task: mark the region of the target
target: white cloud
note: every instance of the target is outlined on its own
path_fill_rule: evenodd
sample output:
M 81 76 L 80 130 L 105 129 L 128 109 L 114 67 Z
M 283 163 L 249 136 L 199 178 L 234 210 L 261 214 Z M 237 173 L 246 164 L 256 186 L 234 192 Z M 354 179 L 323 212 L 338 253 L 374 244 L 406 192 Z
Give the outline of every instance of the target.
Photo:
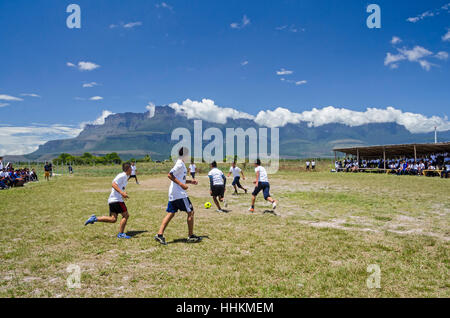
M 392 44 L 394 45 L 399 43 L 403 41 L 398 37 L 397 36 L 393 36 L 391 40 L 391 44 Z
M 446 3 L 448 4 L 445 4 L 441 7 L 437 9 L 431 10 L 426 11 L 416 16 L 407 18 L 406 22 L 407 21 L 413 23 L 415 23 L 428 17 L 432 17 L 440 15 L 442 13 L 446 12 L 450 12 L 450 3 Z
M 283 25 L 275 28 L 275 30 L 279 31 L 283 31 L 295 33 L 300 32 L 300 31 L 303 32 L 305 31 L 305 28 L 300 28 L 293 24 L 291 25 Z
M 128 29 L 133 28 L 137 26 L 141 26 L 142 24 L 142 22 L 138 21 L 136 22 L 130 22 L 123 25 L 123 27 Z
M 149 113 L 148 117 L 150 118 L 154 117 L 156 108 L 155 104 L 153 102 L 149 102 L 147 106 L 146 107 L 147 111 L 149 111 Z
M 9 105 L 9 103 L 0 103 L 0 108 L 5 107 Z
M 300 80 L 302 81 L 297 81 L 296 80 L 295 85 L 302 85 L 307 83 L 307 81 L 306 80 Z
M 91 88 L 99 85 L 98 83 L 94 82 L 89 82 L 91 83 L 86 83 L 82 84 L 82 87 L 85 88 Z
M 279 107 L 274 110 L 260 111 L 256 117 L 255 122 L 261 126 L 274 127 L 281 127 L 287 124 L 297 124 L 301 122 L 307 122 L 309 127 L 316 127 L 332 123 L 338 123 L 350 126 L 358 126 L 371 123 L 381 123 L 394 122 L 403 126 L 412 133 L 421 133 L 434 131 L 435 125 L 439 131 L 450 130 L 450 123 L 446 117 L 442 118 L 437 116 L 427 117 L 421 114 L 406 112 L 390 107 L 385 109 L 369 108 L 364 112 L 354 111 L 343 108 L 336 108 L 332 106 L 328 106 L 321 109 L 314 108 L 310 111 L 305 111 L 301 113 L 294 113 L 287 109 Z
M 32 97 L 40 98 L 41 96 L 37 94 L 31 93 L 22 93 L 21 96 L 25 96 Z
M 61 125 L 39 125 L 35 124 L 31 126 L 0 126 L 0 155 L 20 155 L 30 153 L 37 150 L 38 146 L 50 140 L 75 137 L 83 130 L 79 127 L 73 127 Z
M 241 22 L 234 22 L 230 24 L 230 27 L 234 29 L 241 29 L 245 27 L 251 23 L 250 19 L 245 15 L 244 15 Z
M 246 61 L 244 61 L 240 63 L 242 64 L 240 65 L 244 66 L 248 64 L 250 62 Z
M 94 97 L 89 98 L 89 100 L 94 101 L 103 100 L 103 97 L 99 96 L 92 96 Z
M 23 101 L 23 99 L 21 98 L 16 97 L 8 95 L 2 94 L 0 94 L 0 100 L 9 101 Z
M 283 68 L 280 69 L 282 70 L 276 71 L 276 74 L 280 76 L 281 75 L 288 75 L 293 74 L 293 71 L 287 70 Z
M 417 62 L 425 70 L 429 71 L 431 67 L 436 65 L 424 59 L 434 54 L 432 52 L 420 46 L 416 46 L 412 49 L 408 49 L 405 47 L 401 48 L 397 48 L 398 54 L 387 53 L 384 61 L 384 65 L 393 68 L 398 68 L 398 62 L 403 60 L 407 60 L 411 62 Z M 438 56 L 441 57 L 442 54 Z
M 437 53 L 434 57 L 435 57 L 441 60 L 445 60 L 448 59 L 449 55 L 448 53 L 444 51 L 441 51 Z
M 224 124 L 226 123 L 228 118 L 235 119 L 244 118 L 248 119 L 252 119 L 255 117 L 247 113 L 241 112 L 231 108 L 223 108 L 215 105 L 214 101 L 209 99 L 202 99 L 202 102 L 197 101 L 193 101 L 187 98 L 181 105 L 177 103 L 172 103 L 168 105 L 175 110 L 177 114 L 182 114 L 189 119 L 200 119 L 215 123 Z
M 172 6 L 165 2 L 161 2 L 160 4 L 155 4 L 155 7 L 158 8 L 163 8 L 167 9 L 171 11 L 173 11 L 173 6 Z
M 74 64 L 70 62 L 67 62 L 66 65 L 70 67 L 78 68 L 78 70 L 83 71 L 91 71 L 100 67 L 101 66 L 96 64 L 92 62 L 79 61 L 77 65 Z
M 39 145 L 41 145 L 50 140 L 72 138 L 77 137 L 87 124 L 96 125 L 104 125 L 106 117 L 115 114 L 105 109 L 100 116 L 93 121 L 89 122 L 83 122 L 78 126 L 69 126 L 57 124 L 51 125 L 45 125 L 33 124 L 29 126 L 22 126 L 0 125 L 0 155 L 18 155 L 27 154 L 37 150 Z
M 450 41 L 450 29 L 448 29 L 447 33 L 442 36 L 442 41 Z

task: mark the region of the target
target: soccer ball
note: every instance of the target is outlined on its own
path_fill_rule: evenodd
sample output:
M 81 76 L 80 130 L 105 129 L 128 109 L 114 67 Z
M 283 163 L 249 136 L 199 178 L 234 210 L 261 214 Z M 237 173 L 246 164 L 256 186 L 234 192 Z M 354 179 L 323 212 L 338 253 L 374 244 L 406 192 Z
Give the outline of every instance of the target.
M 204 205 L 206 209 L 209 209 L 211 207 L 211 203 L 210 202 L 206 202 Z

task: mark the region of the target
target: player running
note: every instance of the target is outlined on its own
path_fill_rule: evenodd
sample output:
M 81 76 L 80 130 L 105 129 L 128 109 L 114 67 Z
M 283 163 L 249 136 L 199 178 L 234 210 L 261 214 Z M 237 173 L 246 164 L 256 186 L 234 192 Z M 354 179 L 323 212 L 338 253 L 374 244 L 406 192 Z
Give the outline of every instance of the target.
M 184 211 L 187 213 L 188 237 L 188 242 L 197 242 L 201 241 L 201 238 L 193 234 L 194 226 L 194 210 L 191 202 L 186 192 L 188 188 L 187 184 L 192 184 L 196 185 L 199 183 L 195 180 L 186 180 L 187 170 L 184 161 L 188 159 L 189 152 L 187 148 L 183 147 L 178 150 L 179 157 L 173 168 L 169 172 L 168 177 L 171 181 L 169 189 L 169 202 L 166 210 L 167 214 L 163 220 L 158 233 L 154 238 L 158 242 L 166 246 L 167 244 L 163 235 L 166 228 L 169 223 L 178 211 Z
M 218 170 L 216 161 L 211 162 L 211 169 L 208 175 L 210 182 L 210 194 L 213 198 L 214 202 L 217 207 L 217 212 L 225 212 L 221 207 L 219 201 L 223 203 L 226 208 L 227 205 L 224 199 L 225 188 L 226 182 L 226 178 L 222 171 L 219 168 Z
M 246 193 L 247 193 L 247 189 L 243 187 L 240 183 L 240 174 L 242 174 L 243 180 L 245 180 L 245 176 L 243 172 L 240 168 L 236 166 L 236 162 L 233 162 L 228 174 L 228 176 L 229 178 L 232 173 L 233 175 L 233 179 L 232 186 L 233 186 L 235 191 L 234 192 L 233 194 L 237 196 L 238 192 L 237 188 L 243 189 L 245 192 Z
M 110 216 L 102 216 L 97 218 L 94 213 L 85 223 L 85 226 L 96 222 L 115 223 L 117 220 L 118 214 L 122 214 L 122 218 L 119 225 L 119 234 L 116 236 L 119 238 L 130 239 L 131 237 L 125 234 L 124 231 L 129 215 L 124 200 L 129 198 L 128 194 L 125 191 L 126 186 L 130 175 L 132 170 L 130 163 L 123 163 L 122 168 L 123 172 L 116 176 L 112 183 L 112 188 L 111 193 L 108 200 L 110 212 Z
M 128 178 L 129 181 L 132 178 L 134 178 L 136 182 L 136 184 L 140 185 L 139 184 L 136 174 L 136 170 L 137 170 L 135 163 L 133 163 L 135 162 L 131 163 L 131 174 Z
M 195 166 L 194 160 L 191 160 L 191 164 L 189 166 L 190 174 L 193 180 L 195 180 L 196 168 L 196 164 Z
M 256 180 L 253 182 L 256 186 L 252 194 L 252 201 L 251 206 L 249 209 L 250 212 L 254 212 L 254 206 L 257 194 L 262 190 L 263 192 L 264 199 L 272 203 L 272 209 L 275 210 L 277 205 L 277 201 L 273 199 L 270 195 L 270 185 L 268 179 L 267 173 L 264 167 L 262 167 L 260 159 L 257 159 L 255 163 Z

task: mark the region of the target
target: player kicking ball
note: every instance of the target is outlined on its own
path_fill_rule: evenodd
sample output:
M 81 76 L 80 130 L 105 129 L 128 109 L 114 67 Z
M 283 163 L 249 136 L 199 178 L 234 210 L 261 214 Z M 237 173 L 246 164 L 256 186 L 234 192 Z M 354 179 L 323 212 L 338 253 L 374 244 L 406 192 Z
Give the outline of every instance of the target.
M 173 168 L 169 172 L 168 177 L 171 181 L 169 189 L 169 202 L 166 210 L 167 214 L 163 220 L 158 233 L 154 238 L 158 242 L 163 245 L 167 245 L 166 241 L 163 235 L 166 228 L 169 223 L 178 211 L 183 211 L 187 213 L 188 237 L 187 241 L 191 243 L 201 241 L 201 238 L 193 234 L 194 224 L 194 210 L 191 202 L 186 192 L 188 188 L 187 184 L 192 184 L 196 185 L 199 183 L 195 180 L 186 180 L 187 170 L 185 164 L 185 160 L 189 159 L 189 152 L 187 148 L 183 147 L 178 150 L 179 157 Z
M 226 178 L 222 171 L 218 169 L 216 161 L 211 162 L 211 169 L 208 175 L 210 182 L 210 194 L 213 198 L 214 202 L 217 207 L 217 212 L 227 212 L 221 208 L 219 201 L 223 203 L 225 207 L 227 206 L 224 197 L 226 181 Z
M 258 158 L 255 163 L 256 180 L 253 182 L 256 186 L 252 194 L 252 201 L 251 206 L 249 209 L 250 212 L 254 212 L 254 206 L 256 197 L 260 191 L 263 191 L 263 195 L 265 200 L 272 203 L 272 209 L 275 210 L 277 205 L 277 201 L 270 196 L 270 186 L 267 174 L 265 168 L 261 166 L 261 162 Z
M 112 188 L 111 193 L 108 200 L 110 212 L 110 216 L 105 216 L 97 217 L 93 215 L 85 222 L 85 226 L 89 224 L 93 224 L 96 222 L 115 223 L 117 220 L 118 214 L 122 214 L 122 218 L 119 225 L 119 234 L 116 236 L 121 239 L 128 239 L 132 238 L 124 233 L 124 232 L 129 216 L 124 200 L 129 198 L 127 193 L 125 191 L 126 186 L 128 182 L 128 178 L 132 171 L 130 163 L 123 163 L 122 168 L 123 172 L 116 176 L 112 183 Z
M 245 180 L 245 176 L 243 171 L 238 167 L 236 166 L 236 162 L 233 162 L 228 174 L 228 176 L 229 178 L 231 174 L 233 175 L 233 179 L 232 186 L 233 186 L 235 191 L 234 192 L 233 194 L 237 196 L 238 192 L 237 188 L 239 188 L 245 191 L 245 193 L 247 193 L 247 189 L 243 187 L 240 183 L 240 174 L 242 174 L 243 180 Z

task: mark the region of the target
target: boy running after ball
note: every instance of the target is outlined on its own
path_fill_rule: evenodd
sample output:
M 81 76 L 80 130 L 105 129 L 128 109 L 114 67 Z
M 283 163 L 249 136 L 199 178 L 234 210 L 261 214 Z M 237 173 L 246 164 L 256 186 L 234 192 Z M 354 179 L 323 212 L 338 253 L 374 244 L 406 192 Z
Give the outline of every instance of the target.
M 124 231 L 129 215 L 124 200 L 129 198 L 128 194 L 125 191 L 126 186 L 130 175 L 132 170 L 130 163 L 123 163 L 122 168 L 123 172 L 116 176 L 112 183 L 112 188 L 111 193 L 108 200 L 110 212 L 110 216 L 102 216 L 97 218 L 94 213 L 85 223 L 85 226 L 89 224 L 93 224 L 96 222 L 115 223 L 117 220 L 118 214 L 122 214 L 122 218 L 119 225 L 119 234 L 116 236 L 119 238 L 130 239 L 131 237 L 125 234 Z
M 256 180 L 253 182 L 256 186 L 252 194 L 252 201 L 251 206 L 249 209 L 250 212 L 254 212 L 254 206 L 256 197 L 261 190 L 263 191 L 263 195 L 265 200 L 272 203 L 272 208 L 274 211 L 277 205 L 277 201 L 273 199 L 270 195 L 270 186 L 267 174 L 265 168 L 261 166 L 261 162 L 258 158 L 255 163 Z
M 222 171 L 218 169 L 216 161 L 211 162 L 211 169 L 208 175 L 210 182 L 210 194 L 213 198 L 214 202 L 217 207 L 217 212 L 226 212 L 221 207 L 219 201 L 223 203 L 225 207 L 227 206 L 224 197 L 226 181 L 226 178 Z
M 194 210 L 191 202 L 186 192 L 188 188 L 187 184 L 192 184 L 196 185 L 199 183 L 195 180 L 186 180 L 187 170 L 185 164 L 185 160 L 189 159 L 189 152 L 187 148 L 183 147 L 178 150 L 179 157 L 173 168 L 169 172 L 168 177 L 171 181 L 169 189 L 169 202 L 166 210 L 167 214 L 163 220 L 158 233 L 154 238 L 159 244 L 167 245 L 166 241 L 163 235 L 168 224 L 179 210 L 187 213 L 188 235 L 187 242 L 197 242 L 201 241 L 201 238 L 193 234 L 194 224 Z
M 236 166 L 236 162 L 233 162 L 228 174 L 228 178 L 231 174 L 233 174 L 233 178 L 232 187 L 233 185 L 235 192 L 232 194 L 237 195 L 238 193 L 237 187 L 238 188 L 242 189 L 246 192 L 244 193 L 247 193 L 247 189 L 242 186 L 240 182 L 240 177 L 241 173 L 244 181 L 245 180 L 245 176 L 243 171 L 238 167 Z

